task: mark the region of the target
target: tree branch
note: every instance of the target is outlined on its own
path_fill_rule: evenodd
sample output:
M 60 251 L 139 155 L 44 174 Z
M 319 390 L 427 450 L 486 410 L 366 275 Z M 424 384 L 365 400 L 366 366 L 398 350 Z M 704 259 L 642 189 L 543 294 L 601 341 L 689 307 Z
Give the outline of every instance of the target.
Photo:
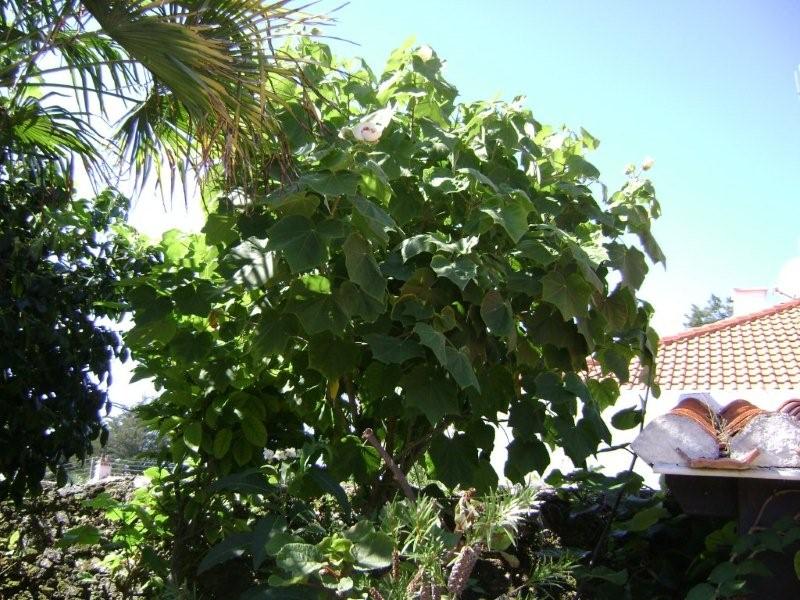
M 379 441 L 371 428 L 366 428 L 362 434 L 362 438 L 376 449 L 385 463 L 392 473 L 394 478 L 407 498 L 411 500 L 415 500 L 415 494 L 405 475 L 397 465 L 393 459 Z

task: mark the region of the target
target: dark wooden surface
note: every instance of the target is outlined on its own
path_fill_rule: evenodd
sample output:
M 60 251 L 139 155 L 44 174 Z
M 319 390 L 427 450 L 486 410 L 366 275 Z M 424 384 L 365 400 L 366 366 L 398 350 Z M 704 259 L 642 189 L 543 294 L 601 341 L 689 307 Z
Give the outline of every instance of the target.
M 729 477 L 714 477 L 683 475 L 666 475 L 665 480 L 668 487 L 687 514 L 699 516 L 711 516 L 737 518 L 738 532 L 747 532 L 754 526 L 768 526 L 784 516 L 792 517 L 800 513 L 800 482 L 775 480 Z M 800 582 L 794 571 L 793 558 L 798 546 L 782 553 L 764 553 L 757 558 L 769 567 L 772 577 L 755 577 L 748 582 L 750 592 L 746 598 L 754 600 L 789 600 L 800 599 Z

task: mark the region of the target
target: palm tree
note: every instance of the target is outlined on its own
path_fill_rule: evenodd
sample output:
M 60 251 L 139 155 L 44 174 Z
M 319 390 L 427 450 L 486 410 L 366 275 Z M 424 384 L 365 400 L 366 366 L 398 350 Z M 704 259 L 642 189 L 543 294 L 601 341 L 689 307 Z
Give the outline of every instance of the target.
M 68 174 L 71 157 L 80 157 L 93 177 L 101 176 L 115 166 L 106 159 L 110 146 L 133 170 L 137 183 L 142 184 L 150 175 L 186 178 L 187 173 L 203 173 L 212 162 L 225 175 L 236 172 L 246 177 L 262 137 L 279 133 L 271 108 L 282 101 L 275 84 L 282 78 L 303 78 L 297 65 L 278 56 L 271 39 L 301 24 L 312 26 L 321 19 L 289 6 L 291 1 L 231 0 L 0 0 L 0 169 L 22 164 L 29 173 L 55 163 Z M 107 117 L 121 110 L 125 115 L 114 123 L 109 140 Z M 64 95 L 74 96 L 73 110 L 62 106 Z M 15 160 L 4 160 L 10 152 Z

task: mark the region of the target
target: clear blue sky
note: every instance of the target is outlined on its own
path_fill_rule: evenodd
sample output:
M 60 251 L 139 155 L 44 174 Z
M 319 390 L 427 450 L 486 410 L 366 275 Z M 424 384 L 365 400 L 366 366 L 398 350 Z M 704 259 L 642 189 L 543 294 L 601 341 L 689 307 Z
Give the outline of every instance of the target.
M 399 1 L 353 0 L 335 14 L 337 22 L 328 32 L 360 45 L 335 44 L 336 53 L 362 56 L 379 72 L 391 50 L 411 35 L 432 46 L 447 63 L 446 74 L 466 100 L 524 94 L 539 121 L 586 128 L 603 142 L 592 158 L 611 187 L 621 184 L 624 165 L 650 155 L 657 159 L 652 174 L 665 213 L 654 228 L 668 258 L 666 273 L 658 266 L 645 285 L 644 296 L 657 306 L 656 326 L 664 335 L 676 331 L 691 303 L 703 304 L 711 292 L 727 296 L 734 287 L 774 287 L 781 264 L 800 253 L 800 100 L 792 77 L 800 61 L 800 3 L 791 0 L 631 2 L 627 1 Z M 337 4 L 326 0 L 316 8 L 329 9 Z

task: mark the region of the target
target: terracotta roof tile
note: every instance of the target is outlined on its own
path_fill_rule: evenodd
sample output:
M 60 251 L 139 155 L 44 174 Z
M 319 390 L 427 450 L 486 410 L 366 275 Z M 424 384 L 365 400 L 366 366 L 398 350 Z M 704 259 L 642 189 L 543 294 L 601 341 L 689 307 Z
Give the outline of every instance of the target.
M 657 361 L 656 380 L 662 389 L 773 389 L 800 388 L 800 298 L 751 314 L 734 317 L 660 339 Z M 635 359 L 631 365 L 631 383 L 623 387 L 641 388 L 642 370 Z M 599 365 L 591 360 L 590 370 L 591 376 L 601 376 Z

